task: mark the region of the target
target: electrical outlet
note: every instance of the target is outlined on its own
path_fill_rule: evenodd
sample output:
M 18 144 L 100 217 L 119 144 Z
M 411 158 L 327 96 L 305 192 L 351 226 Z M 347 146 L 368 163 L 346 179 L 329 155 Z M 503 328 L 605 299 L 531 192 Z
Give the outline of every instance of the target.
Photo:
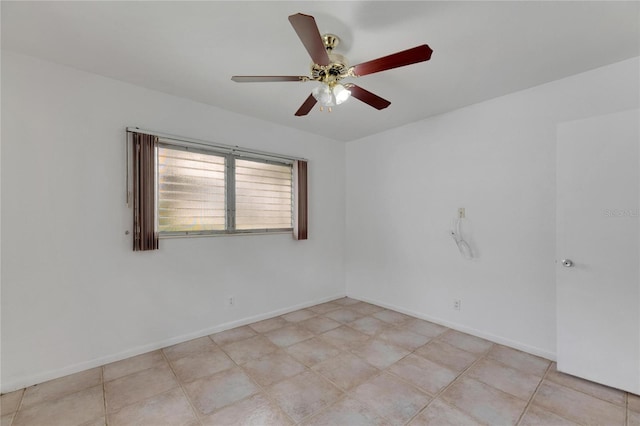
M 455 299 L 453 303 L 453 309 L 459 311 L 461 308 L 461 300 L 457 299 Z
M 235 297 L 233 296 L 229 296 L 227 299 L 227 305 L 233 307 L 231 306 L 235 306 Z
M 463 207 L 458 209 L 458 215 L 460 219 L 461 219 L 465 218 L 466 214 L 465 212 L 465 208 Z

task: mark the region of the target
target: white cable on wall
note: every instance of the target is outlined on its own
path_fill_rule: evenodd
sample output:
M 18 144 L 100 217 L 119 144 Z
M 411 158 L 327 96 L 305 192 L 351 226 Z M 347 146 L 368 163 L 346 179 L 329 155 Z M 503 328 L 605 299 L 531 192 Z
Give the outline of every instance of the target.
M 463 235 L 461 231 L 461 222 L 464 218 L 464 209 L 460 209 L 458 216 L 455 222 L 454 229 L 450 230 L 450 234 L 456 244 L 461 255 L 466 259 L 473 259 L 473 253 L 469 244 L 465 240 Z

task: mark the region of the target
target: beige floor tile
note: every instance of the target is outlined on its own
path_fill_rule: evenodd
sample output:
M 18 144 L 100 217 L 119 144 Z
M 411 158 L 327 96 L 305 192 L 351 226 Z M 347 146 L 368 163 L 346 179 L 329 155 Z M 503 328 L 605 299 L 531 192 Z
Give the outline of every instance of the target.
M 581 424 L 623 425 L 625 420 L 625 408 L 618 406 L 570 388 L 558 384 L 545 380 L 539 388 L 533 400 L 533 404 L 566 418 Z
M 478 357 L 478 355 L 473 354 L 436 340 L 433 340 L 415 351 L 415 353 L 430 360 L 437 362 L 454 370 L 460 372 L 470 366 Z
M 103 367 L 104 371 L 104 380 L 105 382 L 117 379 L 121 377 L 147 369 L 168 365 L 160 350 L 158 350 L 129 358 L 106 365 Z
M 629 393 L 628 394 L 628 408 L 633 411 L 639 412 L 640 414 L 640 396 Z
M 347 307 L 343 307 L 329 312 L 324 315 L 326 317 L 332 319 L 341 323 L 346 324 L 355 321 L 363 316 L 352 310 Z
M 205 336 L 205 337 L 195 339 L 175 345 L 162 349 L 165 355 L 170 361 L 174 361 L 185 356 L 206 351 L 209 351 L 217 348 L 210 338 Z
M 248 326 L 242 326 L 214 334 L 210 336 L 213 341 L 219 345 L 224 345 L 246 339 L 255 336 L 256 332 L 252 328 Z
M 527 403 L 492 387 L 467 377 L 462 377 L 452 384 L 442 395 L 444 400 L 481 421 L 491 425 L 515 425 L 525 408 Z
M 203 415 L 208 415 L 221 408 L 232 404 L 246 398 L 259 392 L 259 389 L 247 375 L 238 368 L 234 368 L 196 381 L 183 386 L 193 406 Z
M 319 376 L 307 370 L 301 374 L 272 386 L 269 390 L 270 395 L 275 399 L 287 415 L 297 422 L 317 412 L 321 409 L 339 398 L 342 393 L 338 388 Z
M 236 363 L 241 364 L 264 356 L 277 350 L 279 348 L 264 336 L 260 335 L 251 338 L 229 344 L 222 347 L 223 349 Z
M 349 324 L 349 326 L 356 330 L 357 330 L 370 336 L 374 336 L 389 327 L 390 327 L 390 324 L 370 316 L 366 316 L 355 321 Z
M 21 389 L 16 391 L 4 394 L 0 398 L 0 413 L 4 416 L 11 413 L 15 412 L 18 408 L 23 396 L 25 389 Z
M 352 354 L 346 353 L 316 365 L 313 369 L 343 390 L 348 390 L 360 384 L 379 373 L 378 369 Z
M 328 359 L 333 358 L 342 353 L 339 349 L 327 343 L 323 340 L 317 337 L 315 337 L 285 348 L 286 352 L 305 365 L 311 367 Z
M 394 325 L 398 325 L 403 323 L 408 320 L 412 319 L 412 317 L 390 310 L 386 309 L 375 313 L 371 315 L 380 320 Z
M 454 330 L 448 330 L 448 331 L 439 336 L 438 339 L 448 344 L 471 353 L 480 355 L 485 353 L 492 347 L 493 343 L 475 336 L 464 333 Z
M 459 410 L 447 404 L 439 399 L 433 401 L 417 416 L 408 424 L 412 426 L 481 426 L 481 423 Z
M 446 327 L 427 321 L 415 318 L 413 318 L 402 324 L 402 327 L 414 332 L 430 338 L 436 337 L 448 330 Z
M 482 359 L 468 370 L 466 375 L 500 390 L 501 390 L 523 400 L 528 401 L 535 391 L 542 378 L 540 377 L 528 374 L 492 360 L 488 359 Z
M 384 373 L 367 381 L 355 388 L 351 393 L 351 395 L 371 408 L 394 425 L 403 425 L 407 422 L 428 404 L 431 399 L 427 394 L 391 375 Z
M 227 369 L 234 367 L 235 363 L 220 349 L 214 346 L 212 349 L 188 355 L 171 362 L 172 367 L 180 382 L 185 383 L 214 374 Z
M 93 420 L 86 423 L 83 423 L 82 426 L 107 426 L 106 417 L 100 417 L 98 418 Z
M 626 401 L 626 395 L 623 391 L 602 385 L 577 377 L 562 373 L 558 371 L 555 361 L 550 368 L 545 379 L 553 382 L 582 392 L 621 406 L 625 405 Z
M 640 426 L 640 413 L 634 411 L 628 410 L 627 415 L 628 417 L 627 422 L 627 426 Z
M 323 316 L 318 316 L 300 322 L 299 325 L 315 334 L 321 334 L 332 329 L 336 328 L 341 326 L 341 323 Z
M 271 331 L 285 326 L 290 325 L 290 323 L 281 317 L 277 317 L 269 319 L 250 324 L 249 327 L 255 331 L 259 333 L 263 333 Z
M 139 426 L 146 425 L 150 426 L 173 425 L 187 425 L 198 420 L 180 387 L 173 390 L 153 397 L 132 405 L 127 406 L 121 410 L 108 416 L 109 426 Z
M 346 297 L 338 299 L 337 299 L 332 302 L 343 306 L 347 306 L 359 303 L 361 301 L 352 298 Z
M 393 364 L 410 353 L 410 351 L 408 350 L 384 341 L 376 339 L 373 339 L 352 350 L 353 354 L 363 359 L 370 364 L 378 368 L 383 369 Z
M 388 342 L 412 351 L 425 344 L 430 340 L 430 338 L 413 332 L 404 328 L 398 327 L 391 327 L 380 332 L 377 337 Z
M 72 394 L 88 388 L 93 387 L 102 383 L 102 375 L 101 368 L 98 367 L 53 380 L 37 385 L 26 388 L 23 396 L 21 405 L 22 409 L 38 404 L 45 401 L 58 399 L 66 395 Z
M 289 426 L 294 424 L 291 421 L 280 409 L 277 405 L 272 402 L 262 394 L 258 394 L 228 406 L 208 416 L 201 419 L 203 426 Z
M 501 345 L 495 344 L 488 353 L 488 357 L 500 362 L 511 367 L 529 374 L 535 375 L 541 377 L 544 375 L 551 362 L 551 361 L 514 349 Z
M 98 385 L 63 397 L 58 399 L 45 401 L 31 406 L 25 409 L 20 409 L 16 414 L 13 422 L 13 426 L 71 426 L 81 425 L 100 417 L 104 416 L 104 405 L 102 385 Z
M 372 409 L 355 399 L 347 397 L 339 401 L 323 411 L 302 423 L 301 425 L 310 426 L 385 426 L 388 422 L 376 414 Z
M 432 395 L 435 395 L 451 383 L 458 375 L 458 373 L 443 366 L 413 354 L 412 353 L 391 366 L 388 371 L 417 386 Z
M 342 305 L 332 302 L 329 302 L 317 305 L 307 308 L 308 309 L 319 314 L 323 314 L 332 310 L 340 308 Z
M 384 308 L 371 304 L 364 302 L 360 302 L 355 304 L 349 305 L 349 309 L 361 315 L 370 315 L 377 312 L 384 310 Z
M 519 426 L 578 426 L 578 424 L 563 418 L 553 413 L 536 406 L 532 404 L 520 421 Z
M 9 413 L 11 414 L 4 414 L 0 416 L 0 426 L 11 426 L 14 416 L 14 413 Z
M 301 309 L 281 316 L 284 320 L 291 322 L 298 322 L 306 320 L 313 317 L 317 315 L 317 313 L 306 309 Z
M 343 326 L 333 329 L 320 335 L 321 338 L 330 344 L 344 350 L 348 350 L 358 346 L 370 338 L 368 335 L 359 332 L 347 326 Z
M 313 333 L 306 329 L 295 325 L 292 325 L 285 327 L 265 333 L 264 336 L 278 346 L 283 347 L 289 346 L 294 344 L 314 337 Z
M 179 385 L 168 365 L 143 370 L 105 383 L 105 396 L 108 412 L 112 413 L 121 409 L 125 406 L 165 392 Z
M 277 351 L 257 360 L 250 361 L 243 365 L 245 372 L 261 386 L 268 386 L 298 374 L 305 370 L 305 366 L 294 359 L 283 351 Z

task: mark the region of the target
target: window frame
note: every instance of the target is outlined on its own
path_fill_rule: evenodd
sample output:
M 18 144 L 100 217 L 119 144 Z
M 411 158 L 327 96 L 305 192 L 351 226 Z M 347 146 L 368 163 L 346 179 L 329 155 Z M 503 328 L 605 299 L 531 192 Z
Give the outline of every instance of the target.
M 294 229 L 294 215 L 296 191 L 294 183 L 294 159 L 264 153 L 252 152 L 238 148 L 229 148 L 162 137 L 159 136 L 156 153 L 156 201 L 156 216 L 159 210 L 159 149 L 164 148 L 224 157 L 225 161 L 225 230 L 189 231 L 158 231 L 159 239 L 243 235 L 290 234 Z M 291 226 L 286 228 L 245 229 L 241 230 L 236 229 L 236 202 L 235 163 L 236 159 L 289 167 L 291 175 Z

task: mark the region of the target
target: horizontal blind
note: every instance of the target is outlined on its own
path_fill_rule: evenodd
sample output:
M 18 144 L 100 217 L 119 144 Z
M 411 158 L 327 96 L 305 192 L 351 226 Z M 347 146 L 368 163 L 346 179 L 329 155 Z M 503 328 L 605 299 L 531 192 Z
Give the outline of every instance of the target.
M 266 229 L 292 229 L 292 169 L 290 165 L 273 164 L 236 158 L 235 168 L 236 230 Z
M 224 231 L 226 214 L 225 203 L 225 157 L 221 156 L 164 147 L 158 147 L 158 222 L 160 232 L 181 232 Z

